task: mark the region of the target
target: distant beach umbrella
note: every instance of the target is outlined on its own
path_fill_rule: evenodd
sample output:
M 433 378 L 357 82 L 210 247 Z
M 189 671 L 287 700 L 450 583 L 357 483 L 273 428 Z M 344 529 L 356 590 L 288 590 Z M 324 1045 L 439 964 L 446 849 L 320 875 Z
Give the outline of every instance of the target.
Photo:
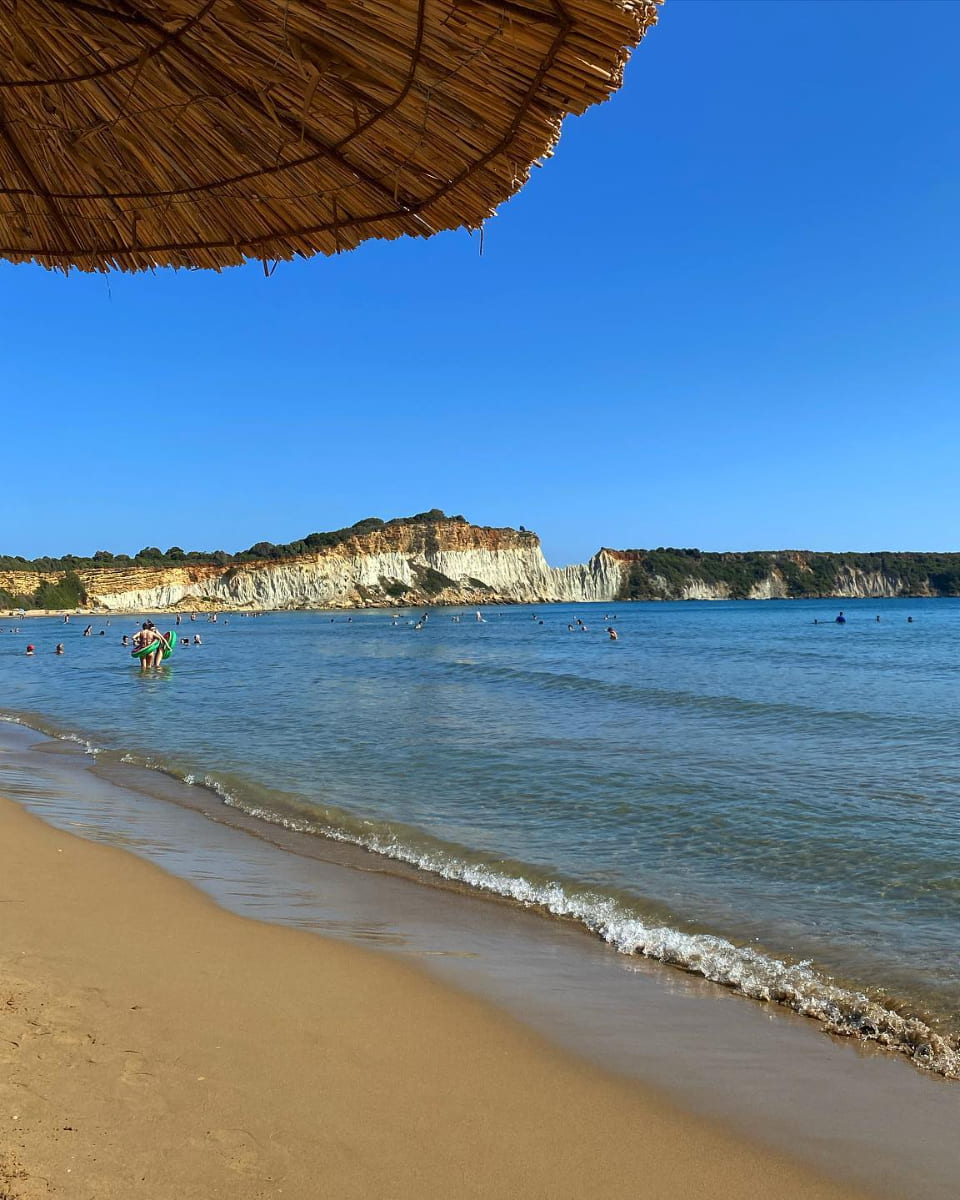
M 655 0 L 9 0 L 0 10 L 0 255 L 14 262 L 96 271 L 170 266 L 220 268 L 252 259 L 271 261 L 348 250 L 370 237 L 426 236 L 457 227 L 476 228 L 528 178 L 530 166 L 552 149 L 564 115 L 581 112 L 619 87 L 627 54 L 657 17 Z

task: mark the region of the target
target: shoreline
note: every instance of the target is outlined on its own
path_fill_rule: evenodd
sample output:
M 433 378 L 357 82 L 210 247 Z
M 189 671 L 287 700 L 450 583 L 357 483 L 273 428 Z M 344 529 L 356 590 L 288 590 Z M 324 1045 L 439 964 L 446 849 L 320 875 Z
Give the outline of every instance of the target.
M 313 1197 L 321 1190 L 337 1197 L 529 1196 L 534 1197 L 635 1196 L 640 1178 L 649 1197 L 757 1195 L 773 1188 L 787 1200 L 851 1200 L 866 1193 L 831 1182 L 679 1110 L 654 1091 L 615 1078 L 553 1048 L 509 1017 L 399 962 L 308 933 L 253 921 L 227 912 L 186 883 L 122 850 L 89 842 L 51 827 L 10 800 L 0 799 L 0 981 L 5 1133 L 0 1181 L 15 1200 L 33 1200 L 53 1193 L 150 1196 Z
M 83 749 L 93 759 L 100 776 L 123 786 L 139 771 L 133 790 L 172 802 L 307 857 L 350 859 L 353 866 L 397 875 L 432 890 L 463 895 L 476 901 L 519 908 L 541 920 L 566 922 L 580 936 L 603 942 L 628 959 L 650 961 L 668 972 L 679 971 L 703 979 L 718 990 L 799 1018 L 820 1032 L 910 1065 L 911 1070 L 952 1081 L 959 1079 L 957 1033 L 939 1031 L 936 1017 L 885 997 L 881 1002 L 857 981 L 835 982 L 830 972 L 799 956 L 785 957 L 706 929 L 684 931 L 671 925 L 669 914 L 611 909 L 586 903 L 584 886 L 526 872 L 519 876 L 500 874 L 481 857 L 443 865 L 437 859 L 441 843 L 430 841 L 427 849 L 383 844 L 370 833 L 371 823 L 337 826 L 347 814 L 314 825 L 316 814 L 306 814 L 301 808 L 265 807 L 263 797 L 245 798 L 237 778 L 224 787 L 215 774 L 182 773 L 154 755 L 136 756 L 125 750 L 94 745 L 81 730 L 68 731 L 31 713 L 30 718 L 3 716 L 4 722 Z
M 655 962 L 625 958 L 566 922 L 548 921 L 516 904 L 479 903 L 476 896 L 424 886 L 422 880 L 379 869 L 364 852 L 342 854 L 326 841 L 305 856 L 298 837 L 259 823 L 223 824 L 220 810 L 195 808 L 191 788 L 157 772 L 123 764 L 105 771 L 83 745 L 34 734 L 28 726 L 10 724 L 0 746 L 0 791 L 50 827 L 101 845 L 122 847 L 204 894 L 231 914 L 320 935 L 403 962 L 509 1016 L 556 1051 L 664 1099 L 670 1107 L 732 1134 L 737 1143 L 764 1148 L 822 1177 L 895 1200 L 946 1200 L 954 1195 L 955 1153 L 952 1149 L 960 1102 L 956 1086 L 915 1070 L 900 1058 L 852 1040 L 825 1036 L 809 1020 L 775 1007 L 744 1002 L 726 989 Z
M 611 608 L 618 605 L 628 609 L 640 605 L 790 602 L 795 603 L 841 602 L 847 604 L 957 600 L 957 596 L 918 592 L 893 595 L 846 595 L 842 593 L 813 596 L 658 596 L 586 600 L 516 598 L 440 600 L 424 599 L 421 603 L 369 601 L 365 603 L 328 603 L 316 606 L 300 605 L 284 608 L 271 607 L 259 608 L 251 605 L 204 600 L 194 604 L 179 603 L 164 607 L 149 607 L 49 609 L 0 609 L 0 616 L 5 620 L 75 617 L 104 618 L 110 619 L 144 616 L 184 616 L 190 613 L 244 617 L 295 614 L 385 612 L 417 612 L 425 610 L 540 608 L 583 606 Z

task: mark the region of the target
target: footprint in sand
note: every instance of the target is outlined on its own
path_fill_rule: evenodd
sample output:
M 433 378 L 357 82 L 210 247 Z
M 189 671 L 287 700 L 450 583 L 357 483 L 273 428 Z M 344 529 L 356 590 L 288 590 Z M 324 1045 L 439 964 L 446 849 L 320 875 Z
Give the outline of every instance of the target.
M 129 1050 L 124 1052 L 124 1056 L 121 1076 L 124 1083 L 139 1087 L 153 1087 L 156 1082 L 156 1077 L 148 1068 L 145 1058 L 137 1051 Z
M 230 1169 L 243 1174 L 258 1174 L 262 1172 L 260 1148 L 256 1139 L 247 1131 L 239 1128 L 210 1130 L 207 1134 L 208 1141 L 212 1143 L 225 1165 Z
M 128 1110 L 143 1116 L 149 1114 L 158 1119 L 170 1113 L 170 1095 L 161 1085 L 162 1081 L 152 1062 L 135 1050 L 123 1051 L 119 1075 L 117 1079 L 117 1097 Z M 111 1063 L 117 1061 L 110 1055 Z

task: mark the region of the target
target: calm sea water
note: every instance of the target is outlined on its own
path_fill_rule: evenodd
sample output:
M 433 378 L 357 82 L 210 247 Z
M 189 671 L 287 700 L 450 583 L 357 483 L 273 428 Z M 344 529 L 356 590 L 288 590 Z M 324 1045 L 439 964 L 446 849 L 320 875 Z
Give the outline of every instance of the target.
M 93 637 L 82 637 L 85 618 L 29 620 L 17 634 L 0 618 L 0 701 L 7 716 L 80 740 L 103 756 L 156 766 L 216 792 L 225 804 L 302 831 L 356 843 L 437 874 L 573 918 L 624 951 L 663 959 L 761 999 L 777 1000 L 838 1030 L 908 1052 L 918 1065 L 960 1076 L 960 852 L 960 754 L 956 710 L 960 672 L 960 600 L 845 602 L 846 625 L 836 625 L 837 602 L 731 602 L 485 609 L 483 623 L 467 610 L 436 609 L 418 631 L 411 613 L 279 614 L 182 623 L 181 632 L 201 635 L 203 646 L 178 649 L 163 672 L 142 677 L 119 640 L 137 624 L 130 616 L 93 619 Z

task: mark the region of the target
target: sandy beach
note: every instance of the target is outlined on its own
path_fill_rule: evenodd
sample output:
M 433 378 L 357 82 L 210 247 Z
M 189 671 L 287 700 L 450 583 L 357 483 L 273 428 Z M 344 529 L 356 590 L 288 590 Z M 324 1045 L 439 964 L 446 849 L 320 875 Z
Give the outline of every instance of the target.
M 86 842 L 51 828 L 7 800 L 0 800 L 0 1120 L 0 1195 L 15 1200 L 59 1195 L 75 1197 L 502 1197 L 727 1197 L 776 1192 L 779 1197 L 830 1200 L 857 1196 L 674 1109 L 661 1098 L 566 1057 L 505 1016 L 395 961 L 305 933 L 242 919 L 221 909 L 193 888 L 123 851 Z

